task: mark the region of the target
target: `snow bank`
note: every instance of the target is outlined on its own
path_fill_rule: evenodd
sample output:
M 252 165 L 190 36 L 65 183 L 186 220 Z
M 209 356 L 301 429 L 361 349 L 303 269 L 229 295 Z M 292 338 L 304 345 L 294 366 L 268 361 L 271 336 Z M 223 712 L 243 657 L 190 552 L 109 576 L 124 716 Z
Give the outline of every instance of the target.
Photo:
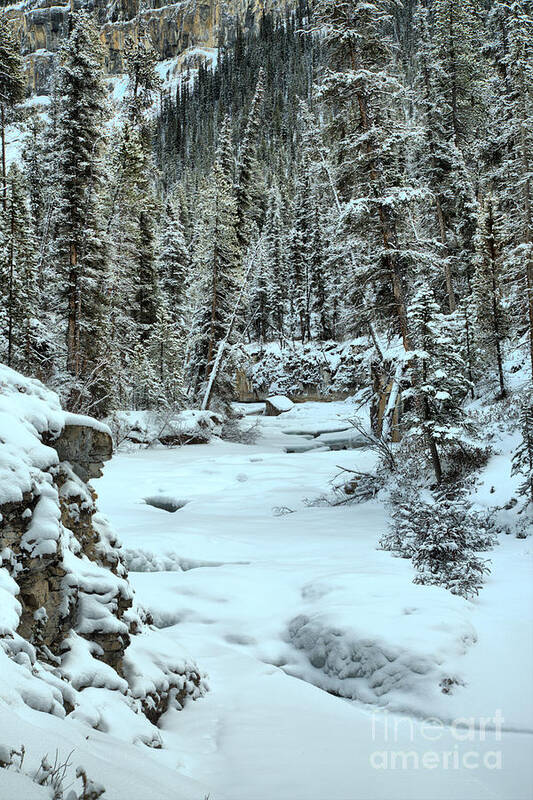
M 287 640 L 305 656 L 296 664 L 285 669 L 292 674 L 339 696 L 374 704 L 385 705 L 397 711 L 417 711 L 417 700 L 435 695 L 461 679 L 454 675 L 449 675 L 444 665 L 454 655 L 465 654 L 469 646 L 476 642 L 477 634 L 470 620 L 469 603 L 439 588 L 406 585 L 404 575 L 389 575 L 387 581 L 377 581 L 376 576 L 350 573 L 330 581 L 313 582 L 304 587 L 305 605 L 301 613 L 292 619 L 287 628 Z
M 55 450 L 42 442 L 42 434 L 46 433 L 53 438 L 59 435 L 65 424 L 65 415 L 61 408 L 57 395 L 43 386 L 40 382 L 26 378 L 8 367 L 0 363 L 0 505 L 12 502 L 20 502 L 24 494 L 30 491 L 41 472 L 58 463 L 58 457 Z

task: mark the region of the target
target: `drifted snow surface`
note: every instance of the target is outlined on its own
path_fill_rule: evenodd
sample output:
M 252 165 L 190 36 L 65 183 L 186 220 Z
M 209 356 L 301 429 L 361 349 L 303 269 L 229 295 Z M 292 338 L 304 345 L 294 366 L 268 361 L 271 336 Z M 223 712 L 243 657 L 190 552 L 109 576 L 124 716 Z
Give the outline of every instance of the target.
M 375 548 L 386 525 L 386 513 L 380 502 L 343 506 L 311 505 L 342 467 L 369 470 L 375 457 L 366 450 L 286 452 L 317 434 L 342 430 L 355 407 L 350 402 L 299 405 L 278 417 L 260 419 L 260 437 L 254 446 L 222 442 L 171 449 L 152 448 L 116 455 L 96 484 L 100 509 L 110 517 L 124 544 L 138 604 L 151 614 L 161 650 L 179 640 L 209 675 L 210 693 L 180 711 L 169 711 L 160 721 L 161 750 L 131 745 L 119 719 L 111 731 L 95 731 L 72 719 L 61 720 L 18 708 L 10 715 L 11 741 L 24 741 L 31 752 L 62 750 L 76 749 L 75 762 L 84 764 L 89 775 L 106 786 L 108 800 L 194 800 L 208 795 L 213 800 L 482 800 L 524 800 L 531 797 L 532 705 L 532 541 L 506 536 L 492 554 L 493 571 L 479 599 L 470 603 L 439 588 L 412 585 L 412 564 Z M 43 797 L 41 788 L 2 783 L 0 772 L 0 797 Z M 145 502 L 154 496 L 186 503 L 175 514 Z M 411 754 L 404 766 L 400 753 Z

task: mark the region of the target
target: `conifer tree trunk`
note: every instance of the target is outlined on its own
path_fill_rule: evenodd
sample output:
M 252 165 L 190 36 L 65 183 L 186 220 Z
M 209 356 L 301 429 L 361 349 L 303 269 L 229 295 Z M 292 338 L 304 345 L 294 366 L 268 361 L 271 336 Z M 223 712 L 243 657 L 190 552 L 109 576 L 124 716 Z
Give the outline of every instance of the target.
M 214 353 L 215 340 L 216 336 L 216 324 L 217 302 L 217 271 L 215 266 L 213 270 L 212 285 L 211 309 L 210 330 L 206 362 L 206 376 L 208 376 L 211 370 Z
M 526 130 L 526 115 L 527 113 L 524 102 L 522 105 L 521 145 L 524 180 L 524 243 L 527 245 L 526 254 L 527 252 L 525 270 L 526 274 L 527 306 L 528 312 L 530 356 L 532 376 L 533 382 L 533 257 L 532 252 L 533 246 L 531 230 L 532 225 L 531 214 L 531 192 L 529 156 L 525 130 Z M 525 94 L 525 85 L 523 88 Z
M 489 254 L 491 266 L 491 290 L 492 312 L 494 330 L 495 348 L 500 388 L 501 397 L 504 398 L 506 394 L 503 367 L 502 349 L 501 347 L 502 335 L 500 315 L 500 311 L 498 303 L 498 289 L 495 271 L 496 260 L 497 259 L 494 230 L 494 220 L 492 202 L 490 202 L 488 209 L 488 240 Z
M 444 248 L 448 251 L 447 222 L 442 205 L 441 194 L 437 191 L 435 197 L 435 202 L 440 239 Z M 456 301 L 450 265 L 446 258 L 445 267 L 445 277 L 450 314 L 456 310 Z M 422 65 L 423 82 L 425 93 L 425 100 L 428 110 L 431 106 L 431 89 L 430 74 L 427 59 L 423 58 Z M 431 124 L 428 124 L 427 135 L 430 158 L 433 170 L 437 167 L 436 145 Z M 428 117 L 432 113 L 428 111 Z
M 2 206 L 4 213 L 7 211 L 7 185 L 6 162 L 5 126 L 5 108 L 3 102 L 0 106 L 0 127 L 1 149 L 2 186 Z
M 459 138 L 458 105 L 457 65 L 456 60 L 454 20 L 454 6 L 450 3 L 449 15 L 450 59 L 451 99 L 452 121 L 455 143 L 458 147 Z

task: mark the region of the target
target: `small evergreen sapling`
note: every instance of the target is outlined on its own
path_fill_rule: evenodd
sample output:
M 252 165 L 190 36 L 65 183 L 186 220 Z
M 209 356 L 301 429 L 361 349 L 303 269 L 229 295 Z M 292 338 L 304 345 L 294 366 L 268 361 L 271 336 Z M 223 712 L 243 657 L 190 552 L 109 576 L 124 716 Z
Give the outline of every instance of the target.
M 488 561 L 477 554 L 492 548 L 496 543 L 497 531 L 490 515 L 474 511 L 464 498 L 440 494 L 436 496 L 398 489 L 391 495 L 392 507 L 392 521 L 389 531 L 379 542 L 382 549 L 388 550 L 398 557 L 411 558 L 417 571 L 413 582 L 417 584 L 443 586 L 453 593 L 466 597 L 477 595 L 482 587 L 485 575 L 489 572 Z
M 478 594 L 483 585 L 484 577 L 489 571 L 487 560 L 479 557 L 471 545 L 472 535 L 476 531 L 477 517 L 469 514 L 463 504 L 457 504 L 442 499 L 440 503 L 425 507 L 425 527 L 418 532 L 415 542 L 415 552 L 413 556 L 413 563 L 418 573 L 414 579 L 415 584 L 442 586 L 453 593 L 468 598 Z
M 418 493 L 412 491 L 406 492 L 399 489 L 391 494 L 391 512 L 392 522 L 387 533 L 381 538 L 379 544 L 381 549 L 389 551 L 396 557 L 407 558 L 412 558 L 416 548 L 415 543 L 420 530 L 424 526 L 425 518 L 425 504 L 421 503 Z

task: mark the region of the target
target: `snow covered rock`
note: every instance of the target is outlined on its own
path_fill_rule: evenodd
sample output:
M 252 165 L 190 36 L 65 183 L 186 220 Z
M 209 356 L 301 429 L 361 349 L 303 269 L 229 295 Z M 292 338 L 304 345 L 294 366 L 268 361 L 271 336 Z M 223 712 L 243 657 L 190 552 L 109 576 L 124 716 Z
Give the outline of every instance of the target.
M 130 684 L 133 654 L 148 634 L 133 606 L 133 594 L 123 559 L 120 542 L 105 517 L 97 512 L 95 491 L 87 481 L 100 475 L 103 463 L 111 458 L 113 444 L 109 428 L 96 420 L 63 412 L 56 395 L 34 380 L 28 379 L 0 364 L 0 698 L 12 702 L 23 702 L 38 710 L 64 716 L 81 703 L 79 693 L 88 688 L 115 689 L 125 697 L 133 712 L 146 711 L 151 722 L 167 708 L 172 696 L 181 706 L 187 696 L 197 696 L 204 691 L 203 679 L 193 662 L 179 654 L 155 654 L 151 668 L 150 698 L 143 696 L 137 682 Z
M 267 416 L 278 416 L 282 413 L 289 411 L 293 408 L 294 404 L 290 399 L 284 396 L 273 396 L 266 399 L 265 414 Z

